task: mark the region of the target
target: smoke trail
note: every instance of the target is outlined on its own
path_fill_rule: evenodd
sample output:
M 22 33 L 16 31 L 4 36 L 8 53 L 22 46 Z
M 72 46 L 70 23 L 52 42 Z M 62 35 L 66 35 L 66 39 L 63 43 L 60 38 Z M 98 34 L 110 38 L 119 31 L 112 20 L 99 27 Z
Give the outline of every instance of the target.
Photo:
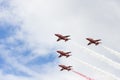
M 119 78 L 112 74 L 98 68 L 87 63 L 72 56 L 71 58 L 86 66 L 89 67 L 94 70 L 94 72 L 100 73 L 104 75 L 108 75 L 110 79 L 111 78 L 114 78 L 114 80 L 118 80 Z
M 79 72 L 73 70 L 71 71 L 81 76 L 82 77 L 83 77 L 87 80 L 95 80 L 91 78 L 86 76 L 86 75 L 83 74 Z
M 111 54 L 115 55 L 120 58 L 120 52 L 118 52 L 110 48 L 103 45 L 101 45 L 103 48 L 111 52 Z
M 83 46 L 79 45 L 74 42 L 72 42 L 74 46 L 75 45 L 81 47 L 82 49 L 86 51 L 91 55 L 96 57 L 110 65 L 114 67 L 115 68 L 120 69 L 120 64 L 116 62 L 115 62 L 108 58 L 103 55 L 100 54 L 90 49 Z

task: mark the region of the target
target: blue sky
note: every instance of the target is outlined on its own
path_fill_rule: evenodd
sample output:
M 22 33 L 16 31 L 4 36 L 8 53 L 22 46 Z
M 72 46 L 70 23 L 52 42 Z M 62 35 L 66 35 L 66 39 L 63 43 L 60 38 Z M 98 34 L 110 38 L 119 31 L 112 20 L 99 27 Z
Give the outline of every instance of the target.
M 18 29 L 20 32 L 20 28 L 18 27 L 22 26 L 18 23 L 20 22 L 13 24 L 15 23 L 12 23 L 7 20 L 3 20 L 3 22 L 1 19 L 0 24 L 0 42 L 1 46 L 5 46 L 4 47 L 3 49 L 10 52 L 9 53 L 7 56 L 10 58 L 14 57 L 19 63 L 23 64 L 24 59 L 27 60 L 24 58 L 28 58 L 32 53 L 32 50 L 28 47 L 30 46 L 26 47 L 25 48 L 26 44 L 23 40 L 18 39 L 14 37 L 17 33 Z M 5 54 L 6 53 L 2 52 L 0 54 L 1 55 L 0 59 L 0 69 L 1 69 L 3 74 L 10 74 L 18 76 L 28 76 L 26 77 L 30 76 L 24 72 L 19 70 L 12 65 L 7 62 L 7 60 L 6 60 L 4 55 L 1 54 Z M 29 67 L 33 65 L 41 65 L 46 64 L 50 62 L 53 62 L 54 61 L 56 57 L 55 55 L 51 53 L 50 55 L 39 56 L 34 59 L 31 60 L 31 62 L 28 62 L 24 64 L 28 67 Z M 1 1 L 0 4 L 0 8 L 4 9 L 3 11 L 10 7 L 10 3 L 6 0 L 7 1 Z M 11 38 L 11 36 L 14 41 L 13 42 L 9 41 L 9 38 Z M 19 53 L 19 50 L 23 50 L 21 51 Z M 11 16 L 10 14 L 9 16 Z M 24 48 L 26 49 L 23 49 Z
M 119 49 L 120 45 L 118 44 L 120 40 L 119 34 L 120 34 L 119 22 L 120 20 L 120 5 L 119 7 L 120 2 L 116 0 L 90 0 L 92 1 L 86 0 L 53 0 L 49 1 L 45 0 L 9 0 L 11 1 L 5 0 L 0 0 L 0 80 L 57 80 L 85 80 L 85 79 L 71 72 L 64 71 L 62 72 L 58 70 L 60 69 L 58 66 L 59 64 L 72 65 L 74 70 L 78 70 L 77 71 L 87 75 L 87 76 L 95 78 L 95 80 L 119 80 L 120 76 L 120 51 Z M 96 39 L 101 38 L 103 43 L 98 46 L 91 45 L 87 46 L 88 42 L 84 39 L 87 37 L 91 37 Z M 66 35 L 70 35 L 71 40 L 67 42 L 62 41 L 56 42 L 57 38 L 53 35 L 56 33 L 60 33 Z M 69 58 L 58 58 L 58 53 L 57 55 L 56 50 L 72 51 L 72 56 Z
M 27 60 L 24 58 L 28 58 L 30 55 L 31 53 L 32 55 L 32 50 L 28 47 L 23 47 L 25 46 L 25 42 L 21 40 L 17 39 L 14 39 L 14 42 L 9 42 L 9 40 L 6 40 L 10 37 L 11 37 L 15 38 L 12 36 L 16 35 L 16 33 L 18 26 L 15 26 L 10 23 L 1 22 L 0 29 L 0 33 L 1 45 L 3 45 L 5 50 L 8 51 L 9 51 L 8 57 L 15 57 L 16 61 L 17 59 L 19 63 L 23 63 L 24 59 Z M 29 62 L 25 63 L 26 66 L 30 67 L 34 65 L 41 65 L 41 66 L 50 62 L 53 62 L 56 58 L 56 54 L 55 56 L 54 52 L 50 53 L 49 55 L 39 56 L 33 59 Z M 29 75 L 25 73 L 16 69 L 15 67 L 10 64 L 9 65 L 5 59 L 5 57 L 0 57 L 0 63 L 1 61 L 0 67 L 3 71 L 3 74 L 13 74 L 19 76 L 27 76 Z M 21 51 L 19 53 L 19 49 L 23 51 Z M 2 53 L 1 54 L 1 55 L 5 53 L 4 52 Z M 22 49 L 22 48 L 26 48 L 27 49 Z
M 2 21 L 4 22 L 0 22 L 0 37 L 1 39 L 5 39 L 10 36 L 15 34 L 16 28 L 17 26 L 12 25 L 14 24 L 9 23 Z
M 15 51 L 15 47 L 19 47 L 24 44 L 20 44 L 22 43 L 18 40 L 17 40 L 13 43 L 8 42 L 7 39 L 10 37 L 15 35 L 16 33 L 16 28 L 18 27 L 13 25 L 13 24 L 5 22 L 0 22 L 0 37 L 1 41 L 0 39 L 0 44 L 4 46 L 5 50 L 8 51 L 6 50 L 10 51 L 9 55 L 13 55 L 14 57 L 19 55 L 19 54 L 16 50 Z M 5 57 L 0 57 L 1 65 L 0 64 L 2 71 L 3 69 L 3 73 L 6 74 L 11 74 L 20 75 L 25 74 L 23 73 L 15 68 L 13 68 L 15 67 L 11 65 L 6 62 Z M 2 53 L 1 51 L 1 55 L 5 53 L 4 52 Z M 14 48 L 14 49 L 10 49 L 13 48 Z
M 5 9 L 10 7 L 9 1 L 7 0 L 2 0 L 0 1 L 0 5 L 1 7 L 0 8 L 3 8 Z

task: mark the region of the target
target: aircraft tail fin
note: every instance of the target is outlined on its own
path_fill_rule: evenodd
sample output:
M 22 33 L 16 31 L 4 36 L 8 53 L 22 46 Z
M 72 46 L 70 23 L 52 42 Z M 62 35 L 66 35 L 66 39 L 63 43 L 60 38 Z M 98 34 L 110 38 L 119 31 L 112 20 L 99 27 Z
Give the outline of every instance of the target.
M 99 43 L 95 43 L 96 47 Z
M 72 55 L 70 55 L 65 56 L 68 57 Z
M 68 66 L 70 68 L 73 66 Z
M 68 69 L 69 72 L 71 69 Z
M 94 44 L 96 45 L 96 46 L 102 42 L 98 42 Z
M 68 54 L 72 52 L 70 52 L 65 53 Z
M 69 40 L 70 40 L 70 38 L 66 38 L 68 39 L 65 39 L 65 42 Z
M 97 39 L 99 40 L 95 40 L 97 41 L 101 41 L 101 39 Z
M 64 36 L 66 37 L 70 37 L 70 35 L 66 35 L 68 36 Z

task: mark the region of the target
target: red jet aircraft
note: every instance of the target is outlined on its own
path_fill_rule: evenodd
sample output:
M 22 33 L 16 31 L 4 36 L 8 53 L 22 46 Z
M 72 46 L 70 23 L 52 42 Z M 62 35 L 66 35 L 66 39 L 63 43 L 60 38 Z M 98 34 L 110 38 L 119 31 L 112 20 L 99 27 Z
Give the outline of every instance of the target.
M 64 40 L 65 42 L 69 40 L 71 39 L 67 37 L 70 37 L 70 35 L 64 36 L 60 34 L 56 34 L 54 35 L 58 37 L 57 41 Z
M 61 54 L 58 56 L 59 58 L 63 56 L 66 56 L 66 58 L 72 55 L 68 54 L 72 52 L 69 52 L 57 51 L 57 53 Z
M 61 70 L 59 71 L 61 71 L 65 70 L 70 71 L 72 66 L 71 66 L 59 65 L 60 68 L 61 66 Z
M 91 38 L 87 38 L 85 39 L 89 41 L 88 45 L 93 44 L 97 45 L 101 43 L 102 42 L 98 42 L 102 40 L 100 39 L 95 40 Z

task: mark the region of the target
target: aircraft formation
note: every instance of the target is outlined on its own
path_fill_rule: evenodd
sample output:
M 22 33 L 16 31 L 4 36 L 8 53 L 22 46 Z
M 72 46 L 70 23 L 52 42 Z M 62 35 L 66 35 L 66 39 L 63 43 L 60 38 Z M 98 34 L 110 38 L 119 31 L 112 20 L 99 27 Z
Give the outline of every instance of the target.
M 101 43 L 101 41 L 100 43 L 101 39 L 95 39 L 91 38 L 87 38 L 85 39 L 89 41 L 89 43 L 87 45 L 95 44 L 96 46 Z M 57 42 L 61 40 L 64 40 L 65 42 L 69 40 L 71 39 L 67 37 L 70 37 L 70 35 L 64 35 L 66 36 L 59 34 L 55 34 L 56 37 L 58 37 Z M 72 52 L 66 52 L 59 50 L 57 51 L 56 52 L 60 54 L 58 57 L 59 58 L 65 56 L 67 58 L 72 55 L 70 53 Z M 73 66 L 69 66 L 63 65 L 62 64 L 57 66 L 61 67 L 60 71 L 67 70 L 68 71 L 72 70 L 71 67 Z
M 57 65 L 61 68 L 60 71 L 67 70 L 65 71 L 69 71 L 73 70 L 71 71 L 87 79 L 88 80 L 95 80 L 91 78 L 86 76 L 86 75 L 83 74 L 75 71 L 71 68 L 73 67 L 71 66 L 61 64 Z M 62 40 L 66 42 L 69 40 L 71 40 L 69 37 L 71 36 L 69 35 L 55 34 L 56 38 L 57 36 L 58 38 L 56 41 L 58 42 Z M 69 51 L 67 52 L 60 50 L 55 51 L 59 54 L 58 58 L 65 57 L 67 58 L 73 55 L 69 54 L 72 52 Z M 102 40 L 100 39 L 86 38 L 87 41 L 89 41 L 87 45 L 89 45 L 93 44 L 97 46 L 98 45 L 102 42 L 99 42 Z
M 65 42 L 69 40 L 71 39 L 67 37 L 70 37 L 70 35 L 68 35 L 64 36 L 60 34 L 56 34 L 54 35 L 58 37 L 57 41 L 64 40 Z M 98 42 L 102 40 L 100 39 L 96 39 L 96 40 L 92 38 L 87 38 L 85 39 L 89 41 L 89 43 L 87 45 L 95 44 L 96 45 L 100 44 L 102 42 Z

